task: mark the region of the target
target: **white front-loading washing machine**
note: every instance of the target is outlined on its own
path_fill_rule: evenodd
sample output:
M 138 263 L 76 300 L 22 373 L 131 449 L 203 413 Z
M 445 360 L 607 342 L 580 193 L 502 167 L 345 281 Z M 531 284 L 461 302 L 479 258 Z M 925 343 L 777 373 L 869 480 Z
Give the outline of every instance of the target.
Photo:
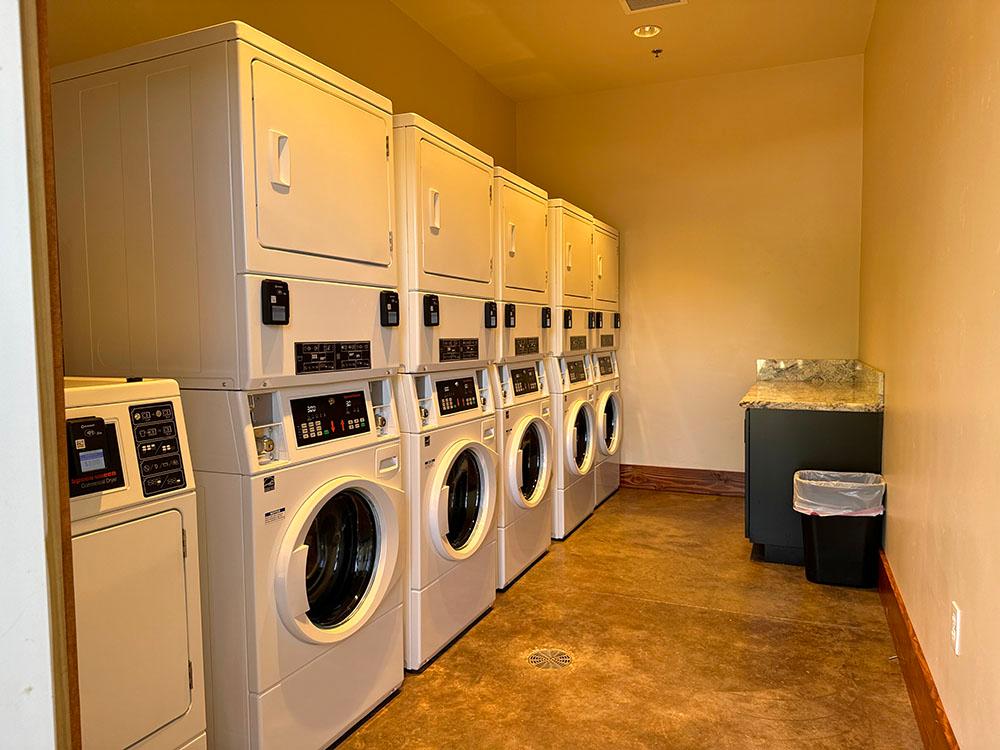
M 594 407 L 596 395 L 588 356 L 580 355 L 545 359 L 551 394 L 555 455 L 555 488 L 553 502 L 553 539 L 564 539 L 591 515 L 595 507 L 595 476 L 594 469 L 597 453 L 597 421 Z
M 66 429 L 74 579 L 75 613 L 82 743 L 85 748 L 139 748 L 146 750 L 207 749 L 199 571 L 197 502 L 180 396 L 176 382 L 162 379 L 133 382 L 109 378 L 65 378 Z
M 201 519 L 209 696 L 209 733 L 215 748 L 317 750 L 330 745 L 401 686 L 403 675 L 403 604 L 407 522 L 397 415 L 388 378 L 256 392 L 183 390 L 194 442 Z
M 550 546 L 552 527 L 553 465 L 555 461 L 553 454 L 552 406 L 543 360 L 500 364 L 495 370 L 497 377 L 496 389 L 500 405 L 497 411 L 500 462 L 498 480 L 500 497 L 497 517 L 498 589 L 506 588 L 546 552 Z
M 623 424 L 623 409 L 617 360 L 617 353 L 613 351 L 606 351 L 592 354 L 592 371 L 596 380 L 596 394 L 595 411 L 597 423 L 597 452 L 595 470 L 596 504 L 601 504 L 617 491 L 620 485 L 620 454 Z
M 418 115 L 410 113 L 394 116 L 396 188 L 399 207 L 396 224 L 402 274 L 401 291 L 405 292 L 403 327 L 405 372 L 416 372 L 485 366 L 495 361 L 499 322 L 493 252 L 493 158 Z
M 243 23 L 231 22 L 147 43 L 54 69 L 52 91 L 54 145 L 67 369 L 76 373 L 173 377 L 184 388 L 260 389 L 393 374 L 402 361 L 400 274 L 394 243 L 394 167 L 391 101 Z
M 406 668 L 419 670 L 494 605 L 497 578 L 496 507 L 498 503 L 496 415 L 491 376 L 487 368 L 401 375 L 396 379 L 403 426 L 405 485 L 410 508 L 409 585 L 406 601 Z

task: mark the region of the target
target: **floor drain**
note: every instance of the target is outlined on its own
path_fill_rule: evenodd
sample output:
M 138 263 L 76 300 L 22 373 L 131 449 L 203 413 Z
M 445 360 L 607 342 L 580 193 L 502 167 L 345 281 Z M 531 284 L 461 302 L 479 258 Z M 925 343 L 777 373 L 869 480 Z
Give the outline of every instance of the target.
M 547 649 L 536 649 L 530 653 L 527 660 L 529 664 L 540 669 L 562 669 L 568 667 L 572 662 L 572 657 L 565 650 L 549 648 Z

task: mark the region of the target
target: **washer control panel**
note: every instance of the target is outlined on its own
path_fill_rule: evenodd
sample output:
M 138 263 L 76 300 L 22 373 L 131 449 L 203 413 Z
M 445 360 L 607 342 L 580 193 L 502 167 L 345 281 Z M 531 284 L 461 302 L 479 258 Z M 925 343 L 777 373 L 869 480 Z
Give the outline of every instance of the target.
M 129 406 L 129 411 L 143 496 L 149 497 L 186 487 L 186 481 L 178 436 L 174 404 L 169 401 Z
M 510 370 L 511 380 L 515 396 L 520 396 L 539 391 L 538 379 L 535 367 L 531 366 L 522 368 L 513 368 Z
M 583 358 L 579 359 L 570 359 L 566 360 L 566 370 L 568 375 L 568 379 L 570 383 L 584 382 L 587 378 L 586 368 Z
M 461 378 L 438 380 L 435 385 L 438 399 L 438 407 L 441 415 L 445 416 L 459 412 L 478 408 L 478 396 L 474 378 L 470 376 Z
M 602 355 L 597 357 L 599 371 L 602 376 L 614 375 L 614 370 L 612 360 L 610 355 Z
M 371 428 L 366 398 L 363 390 L 316 396 L 291 400 L 290 403 L 297 447 L 305 447 L 344 437 L 369 432 Z

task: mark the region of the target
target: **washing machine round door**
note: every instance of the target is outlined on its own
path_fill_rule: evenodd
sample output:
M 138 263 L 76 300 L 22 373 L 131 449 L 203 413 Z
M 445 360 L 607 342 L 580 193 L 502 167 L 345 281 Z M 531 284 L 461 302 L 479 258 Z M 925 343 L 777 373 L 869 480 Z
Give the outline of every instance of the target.
M 431 479 L 429 513 L 430 537 L 438 553 L 450 560 L 461 560 L 470 557 L 482 546 L 493 525 L 496 493 L 496 453 L 482 443 L 469 439 L 458 441 L 448 448 L 440 458 L 437 469 Z
M 538 416 L 528 416 L 519 421 L 511 431 L 506 452 L 506 469 L 507 491 L 518 506 L 527 509 L 535 508 L 544 497 L 548 488 L 551 472 L 550 447 L 551 443 L 551 431 L 548 424 Z
M 328 482 L 312 494 L 295 513 L 286 531 L 278 554 L 275 591 L 278 610 L 283 623 L 295 636 L 308 643 L 333 643 L 348 637 L 367 622 L 381 603 L 395 575 L 400 541 L 399 509 L 404 501 L 401 491 L 359 477 L 346 477 Z
M 579 476 L 587 474 L 593 466 L 596 452 L 596 422 L 594 408 L 588 401 L 578 400 L 572 403 L 567 413 L 565 425 L 565 441 L 564 448 L 566 455 L 566 465 L 571 474 Z
M 621 440 L 621 399 L 619 393 L 614 391 L 606 391 L 599 399 L 597 408 L 598 438 L 598 446 L 603 456 L 612 456 L 618 451 Z

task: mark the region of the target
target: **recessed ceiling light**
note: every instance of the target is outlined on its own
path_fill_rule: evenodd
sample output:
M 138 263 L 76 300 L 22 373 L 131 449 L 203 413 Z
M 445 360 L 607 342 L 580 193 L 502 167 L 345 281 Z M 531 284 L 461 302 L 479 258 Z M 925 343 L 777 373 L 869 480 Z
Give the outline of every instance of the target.
M 643 38 L 649 38 L 658 35 L 661 31 L 661 27 L 656 25 L 644 25 L 636 27 L 633 31 L 633 33 L 636 37 Z

